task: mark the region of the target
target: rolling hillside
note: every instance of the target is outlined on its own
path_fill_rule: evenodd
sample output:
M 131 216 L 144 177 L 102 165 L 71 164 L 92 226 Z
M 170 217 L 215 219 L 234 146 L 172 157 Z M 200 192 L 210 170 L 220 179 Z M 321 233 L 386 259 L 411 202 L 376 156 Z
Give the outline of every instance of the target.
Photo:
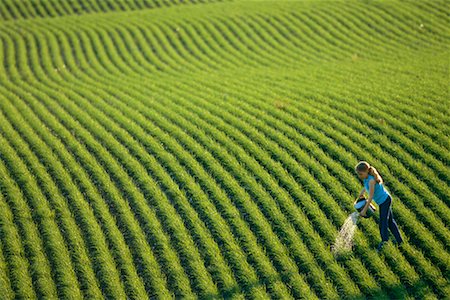
M 0 297 L 7 299 L 91 299 L 248 298 L 365 299 L 442 299 L 450 295 L 450 51 L 449 1 L 354 0 L 248 1 L 48 0 L 6 0 L 0 2 Z M 394 215 L 407 242 L 400 249 L 389 243 L 380 254 L 374 249 L 380 240 L 377 217 L 359 222 L 352 255 L 335 258 L 329 249 L 345 219 L 353 210 L 353 201 L 361 187 L 352 169 L 359 160 L 367 160 L 380 171 L 393 198 Z

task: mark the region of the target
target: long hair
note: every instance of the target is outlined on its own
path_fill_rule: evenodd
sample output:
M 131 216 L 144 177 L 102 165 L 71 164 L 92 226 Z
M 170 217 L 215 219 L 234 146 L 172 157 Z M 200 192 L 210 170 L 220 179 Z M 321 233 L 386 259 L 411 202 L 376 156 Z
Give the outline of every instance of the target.
M 383 184 L 383 180 L 378 171 L 366 161 L 360 161 L 355 167 L 355 171 L 364 172 L 368 171 L 368 173 L 374 177 L 376 182 L 381 184 L 382 182 Z

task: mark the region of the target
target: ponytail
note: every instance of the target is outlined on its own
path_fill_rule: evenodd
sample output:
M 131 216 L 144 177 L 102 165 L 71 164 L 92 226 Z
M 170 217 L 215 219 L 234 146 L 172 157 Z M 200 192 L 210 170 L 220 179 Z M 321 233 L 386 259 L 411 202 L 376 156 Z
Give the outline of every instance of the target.
M 369 169 L 369 174 L 373 176 L 374 177 L 376 182 L 380 184 L 383 183 L 383 179 L 382 178 L 376 169 L 372 166 L 370 166 Z

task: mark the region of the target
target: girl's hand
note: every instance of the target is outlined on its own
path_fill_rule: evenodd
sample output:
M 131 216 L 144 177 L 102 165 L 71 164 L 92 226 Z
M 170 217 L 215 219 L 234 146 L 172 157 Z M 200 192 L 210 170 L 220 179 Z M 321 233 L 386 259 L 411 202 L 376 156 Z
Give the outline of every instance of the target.
M 360 214 L 361 217 L 365 217 L 366 216 L 367 208 L 368 210 L 368 206 L 367 203 L 361 211 Z

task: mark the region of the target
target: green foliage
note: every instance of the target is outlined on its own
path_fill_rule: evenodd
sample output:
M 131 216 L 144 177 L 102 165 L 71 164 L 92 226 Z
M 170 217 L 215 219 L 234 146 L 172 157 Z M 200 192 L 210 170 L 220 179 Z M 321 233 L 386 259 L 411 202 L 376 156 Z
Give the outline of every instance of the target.
M 444 298 L 450 294 L 450 227 L 450 174 L 450 108 L 448 94 L 449 47 L 448 8 L 445 1 L 177 1 L 137 0 L 15 1 L 0 1 L 0 294 L 6 298 L 195 298 L 301 298 L 312 299 L 369 298 Z M 379 241 L 377 217 L 359 221 L 352 252 L 336 256 L 329 250 L 360 188 L 352 169 L 358 160 L 367 160 L 378 168 L 394 198 L 394 214 L 406 241 L 399 249 L 390 243 L 379 254 L 374 250 Z

